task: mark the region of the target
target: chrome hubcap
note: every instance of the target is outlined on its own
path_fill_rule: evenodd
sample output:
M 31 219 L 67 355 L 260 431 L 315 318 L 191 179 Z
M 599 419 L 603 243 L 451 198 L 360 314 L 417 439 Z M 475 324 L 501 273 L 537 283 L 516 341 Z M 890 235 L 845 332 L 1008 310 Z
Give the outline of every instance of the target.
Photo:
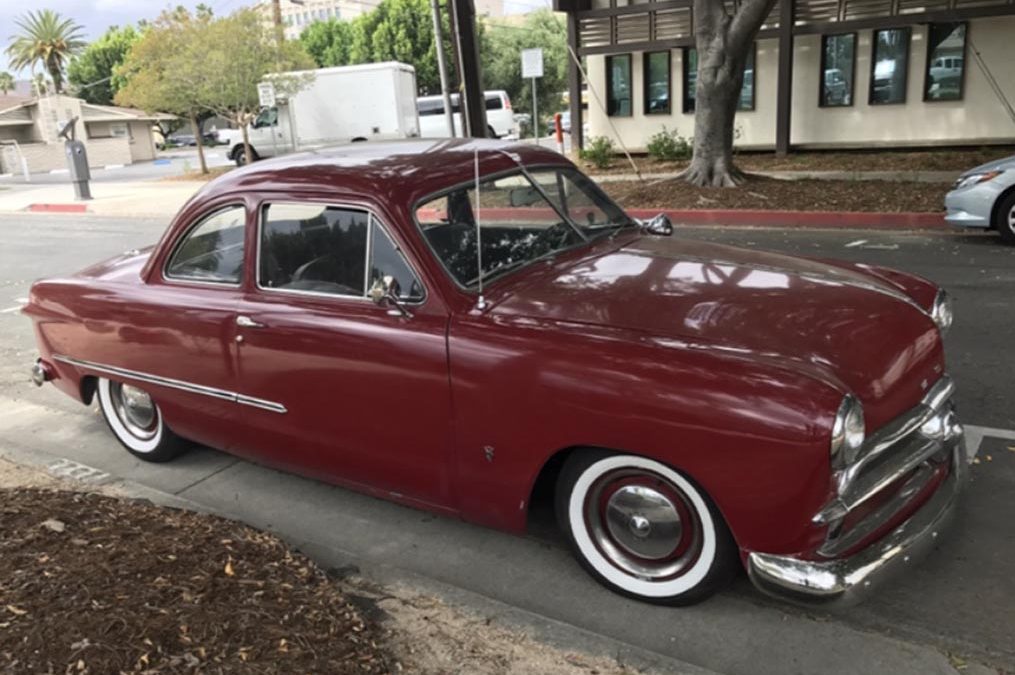
M 681 518 L 675 506 L 666 495 L 650 487 L 639 485 L 628 485 L 615 491 L 606 504 L 606 524 L 609 534 L 623 549 L 639 557 L 651 560 L 663 559 L 673 552 L 680 540 L 682 532 Z
M 584 510 L 587 527 L 596 547 L 614 566 L 629 574 L 646 580 L 659 581 L 679 576 L 694 563 L 701 550 L 700 523 L 683 494 L 676 486 L 656 475 L 637 471 L 620 471 L 603 477 L 589 489 Z
M 158 425 L 158 410 L 151 398 L 145 391 L 134 386 L 117 383 L 111 383 L 110 392 L 115 412 L 121 423 L 131 434 L 140 439 L 147 440 L 155 436 Z
M 1015 232 L 1015 208 L 1012 208 L 1008 215 L 1008 223 L 1009 229 L 1013 232 Z

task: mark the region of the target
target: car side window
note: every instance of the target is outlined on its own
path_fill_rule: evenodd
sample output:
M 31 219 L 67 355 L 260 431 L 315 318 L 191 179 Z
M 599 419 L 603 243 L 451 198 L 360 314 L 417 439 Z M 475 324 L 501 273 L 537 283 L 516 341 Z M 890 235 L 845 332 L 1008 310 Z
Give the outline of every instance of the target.
M 188 232 L 173 254 L 166 268 L 165 276 L 172 279 L 218 283 L 239 284 L 242 277 L 244 258 L 245 206 L 235 205 L 218 211 L 205 218 Z
M 300 204 L 282 203 L 262 206 L 258 274 L 258 285 L 263 288 L 363 297 L 366 290 L 366 263 L 370 216 L 365 211 L 307 203 Z
M 373 220 L 372 240 L 371 249 L 370 281 L 371 287 L 377 280 L 391 275 L 398 283 L 398 298 L 412 302 L 421 301 L 424 297 L 424 290 L 420 282 L 409 266 L 405 259 L 385 231 L 377 222 Z

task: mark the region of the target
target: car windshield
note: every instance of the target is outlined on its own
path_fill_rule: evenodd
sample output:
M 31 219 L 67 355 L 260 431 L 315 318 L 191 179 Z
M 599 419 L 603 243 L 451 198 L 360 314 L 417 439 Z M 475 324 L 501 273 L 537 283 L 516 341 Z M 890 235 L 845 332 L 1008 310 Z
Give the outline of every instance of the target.
M 478 192 L 474 183 L 462 186 L 424 203 L 416 211 L 416 218 L 429 245 L 454 279 L 465 288 L 476 288 L 480 279 L 480 263 L 477 254 L 477 240 L 481 240 L 482 280 L 488 281 L 534 261 L 583 244 L 596 237 L 614 233 L 632 224 L 631 219 L 588 178 L 576 170 L 567 168 L 526 170 L 480 181 Z

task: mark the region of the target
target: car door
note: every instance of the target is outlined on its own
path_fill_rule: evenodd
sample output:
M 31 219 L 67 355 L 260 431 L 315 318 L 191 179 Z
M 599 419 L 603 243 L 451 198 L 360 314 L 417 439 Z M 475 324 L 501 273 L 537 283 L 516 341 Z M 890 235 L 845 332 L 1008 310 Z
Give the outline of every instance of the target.
M 235 414 L 237 379 L 235 358 L 234 325 L 245 279 L 248 213 L 243 200 L 228 199 L 211 203 L 195 214 L 165 258 L 154 271 L 143 298 L 123 304 L 119 364 L 150 378 L 159 387 L 156 396 L 170 426 L 183 437 L 217 448 L 230 449 L 232 438 L 229 430 Z
M 243 444 L 267 462 L 336 481 L 375 488 L 388 496 L 435 505 L 449 505 L 450 397 L 446 336 L 447 312 L 436 297 L 428 298 L 418 273 L 413 270 L 381 221 L 364 207 L 291 200 L 262 202 L 258 216 L 256 282 L 240 303 L 239 374 L 242 390 L 250 396 L 278 404 L 279 408 L 243 410 Z M 384 274 L 398 279 L 411 316 L 377 305 L 366 297 L 371 282 Z

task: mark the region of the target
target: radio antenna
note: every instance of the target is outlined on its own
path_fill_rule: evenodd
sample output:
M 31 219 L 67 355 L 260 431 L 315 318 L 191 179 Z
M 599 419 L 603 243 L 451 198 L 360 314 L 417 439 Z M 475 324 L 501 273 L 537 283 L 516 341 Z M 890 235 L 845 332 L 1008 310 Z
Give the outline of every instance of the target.
M 479 149 L 477 144 L 474 155 L 475 179 L 475 200 L 474 219 L 476 227 L 477 256 L 478 278 L 478 299 L 477 308 L 484 311 L 486 304 L 483 293 L 483 282 L 482 247 L 481 222 L 480 187 Z

